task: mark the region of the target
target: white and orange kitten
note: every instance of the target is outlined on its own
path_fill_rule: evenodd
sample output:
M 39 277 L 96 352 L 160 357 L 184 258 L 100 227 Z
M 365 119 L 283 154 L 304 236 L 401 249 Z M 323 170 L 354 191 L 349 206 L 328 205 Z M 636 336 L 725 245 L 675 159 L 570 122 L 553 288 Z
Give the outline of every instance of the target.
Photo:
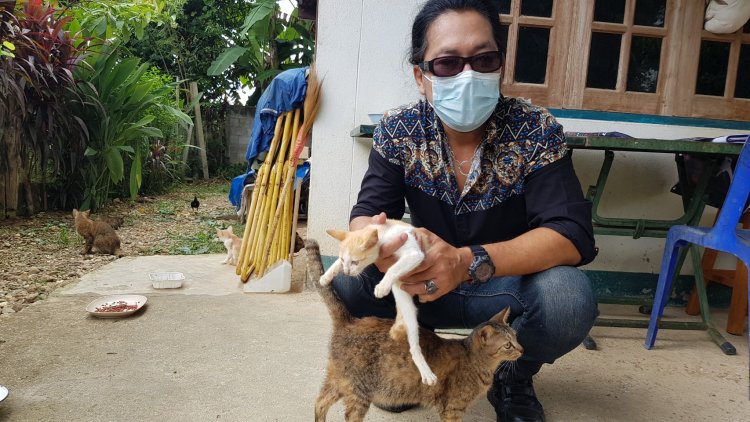
M 242 239 L 234 234 L 232 226 L 227 227 L 229 228 L 223 230 L 217 229 L 217 236 L 223 243 L 227 251 L 227 256 L 222 262 L 222 264 L 228 264 L 235 265 L 239 262 L 239 257 L 242 241 Z
M 414 227 L 404 222 L 389 219 L 383 224 L 371 224 L 361 229 L 349 232 L 337 230 L 327 230 L 328 234 L 340 241 L 339 257 L 320 278 L 320 284 L 324 286 L 329 285 L 335 275 L 342 271 L 349 276 L 356 276 L 377 260 L 381 245 L 397 238 L 405 232 L 408 236 L 406 241 L 394 254 L 398 259 L 386 272 L 374 291 L 375 297 L 382 298 L 392 291 L 397 309 L 396 321 L 392 328 L 391 337 L 396 338 L 394 330 L 405 328 L 412 358 L 418 369 L 424 384 L 434 385 L 437 379 L 424 358 L 419 343 L 419 327 L 417 319 L 417 309 L 410 295 L 401 289 L 401 277 L 413 270 L 423 261 L 424 257 L 420 244 L 414 233 Z

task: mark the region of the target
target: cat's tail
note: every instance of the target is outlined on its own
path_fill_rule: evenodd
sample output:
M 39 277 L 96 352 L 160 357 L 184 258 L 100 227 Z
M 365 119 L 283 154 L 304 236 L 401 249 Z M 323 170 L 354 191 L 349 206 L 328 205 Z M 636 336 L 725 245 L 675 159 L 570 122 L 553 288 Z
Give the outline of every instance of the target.
M 307 254 L 307 269 L 308 275 L 313 281 L 320 295 L 327 307 L 333 321 L 334 325 L 340 325 L 348 322 L 353 318 L 343 303 L 337 296 L 333 288 L 333 282 L 325 286 L 320 284 L 319 280 L 324 272 L 319 245 L 315 239 L 307 239 L 305 242 L 305 247 Z

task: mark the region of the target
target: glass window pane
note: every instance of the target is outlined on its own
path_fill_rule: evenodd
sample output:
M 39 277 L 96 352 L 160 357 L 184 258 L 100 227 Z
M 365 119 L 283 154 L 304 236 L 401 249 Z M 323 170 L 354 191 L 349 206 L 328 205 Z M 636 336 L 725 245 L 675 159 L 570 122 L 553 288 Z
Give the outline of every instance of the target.
M 737 98 L 750 98 L 750 44 L 744 44 L 741 46 L 739 63 L 735 88 L 734 97 Z
M 550 30 L 549 28 L 523 27 L 519 27 L 515 72 L 515 81 L 520 82 L 543 84 L 545 82 Z
M 492 2 L 498 10 L 500 14 L 510 14 L 511 6 L 511 0 L 492 0 Z
M 634 20 L 635 25 L 660 27 L 664 27 L 666 8 L 666 0 L 638 0 L 636 4 Z
M 507 53 L 508 47 L 507 45 L 509 26 L 504 24 L 501 24 L 501 34 L 502 44 L 500 48 L 503 53 Z
M 619 65 L 619 60 L 621 45 L 621 34 L 597 33 L 592 33 L 591 46 L 589 54 L 589 60 L 586 86 L 594 88 L 615 89 L 617 80 Z
M 730 43 L 702 40 L 701 45 L 698 74 L 696 86 L 696 94 L 719 96 L 723 96 L 725 87 L 730 47 Z
M 626 0 L 596 0 L 594 11 L 594 21 L 601 22 L 623 23 L 624 19 L 625 4 Z
M 662 38 L 632 36 L 627 82 L 627 91 L 644 92 L 655 93 L 658 80 Z
M 526 16 L 552 17 L 553 0 L 523 0 L 521 6 L 521 15 Z

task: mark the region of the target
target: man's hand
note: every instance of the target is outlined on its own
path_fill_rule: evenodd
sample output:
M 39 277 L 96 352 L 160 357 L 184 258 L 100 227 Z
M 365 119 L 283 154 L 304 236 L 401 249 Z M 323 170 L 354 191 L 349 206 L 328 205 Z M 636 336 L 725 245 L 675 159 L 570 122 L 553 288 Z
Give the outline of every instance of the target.
M 395 263 L 397 259 L 394 254 L 406 241 L 408 237 L 405 233 L 397 238 L 381 245 L 379 253 L 379 257 L 375 264 L 379 271 L 385 272 Z M 370 217 L 356 217 L 350 224 L 350 230 L 356 230 L 371 224 L 384 224 L 387 218 L 385 213 L 381 212 L 380 214 Z
M 425 251 L 425 258 L 419 266 L 403 279 L 402 290 L 413 295 L 418 295 L 421 302 L 433 301 L 453 290 L 462 282 L 468 279 L 468 269 L 472 258 L 472 254 L 469 248 L 455 248 L 425 228 L 417 228 L 415 233 L 423 246 L 428 245 Z M 426 284 L 428 280 L 433 280 L 438 289 L 432 294 L 426 294 Z

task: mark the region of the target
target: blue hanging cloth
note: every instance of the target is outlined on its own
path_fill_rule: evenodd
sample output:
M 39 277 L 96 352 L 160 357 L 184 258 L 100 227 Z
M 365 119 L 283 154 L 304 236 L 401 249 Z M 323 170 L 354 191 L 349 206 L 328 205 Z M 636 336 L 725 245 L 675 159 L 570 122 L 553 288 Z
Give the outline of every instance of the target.
M 233 178 L 230 187 L 230 191 L 228 197 L 230 201 L 233 205 L 239 209 L 241 205 L 241 196 L 245 185 L 251 183 L 255 183 L 256 174 L 255 170 L 250 169 L 247 173 L 237 176 Z
M 306 73 L 309 67 L 286 70 L 275 77 L 260 97 L 256 107 L 255 118 L 246 155 L 246 158 L 250 164 L 260 153 L 269 149 L 272 138 L 273 140 L 275 126 L 278 116 L 283 113 L 302 107 L 307 89 Z

